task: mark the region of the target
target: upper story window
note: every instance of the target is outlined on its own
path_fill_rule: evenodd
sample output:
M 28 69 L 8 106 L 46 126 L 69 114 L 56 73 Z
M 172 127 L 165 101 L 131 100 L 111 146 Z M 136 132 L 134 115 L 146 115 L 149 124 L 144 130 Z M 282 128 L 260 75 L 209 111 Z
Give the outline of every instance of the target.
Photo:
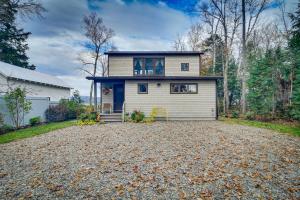
M 165 65 L 164 58 L 150 58 L 144 57 L 146 58 L 133 58 L 133 71 L 134 75 L 155 76 L 155 75 L 158 76 L 164 75 L 165 71 Z
M 189 71 L 189 63 L 181 63 L 181 71 Z

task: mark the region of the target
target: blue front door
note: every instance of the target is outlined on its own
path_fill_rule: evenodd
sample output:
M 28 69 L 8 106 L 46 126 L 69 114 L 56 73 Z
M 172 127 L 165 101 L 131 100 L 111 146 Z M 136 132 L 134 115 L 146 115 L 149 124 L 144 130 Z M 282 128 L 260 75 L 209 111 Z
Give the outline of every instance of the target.
M 122 108 L 124 100 L 124 84 L 114 84 L 113 89 L 113 100 L 114 104 L 113 106 L 114 112 L 122 112 Z

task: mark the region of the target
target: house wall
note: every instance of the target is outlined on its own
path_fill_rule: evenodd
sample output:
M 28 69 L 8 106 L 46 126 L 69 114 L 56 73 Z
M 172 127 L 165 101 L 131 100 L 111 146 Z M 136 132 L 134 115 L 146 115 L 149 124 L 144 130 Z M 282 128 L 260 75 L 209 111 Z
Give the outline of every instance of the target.
M 112 107 L 112 111 L 113 109 L 113 85 L 112 83 L 108 84 L 110 83 L 103 83 L 102 88 L 103 90 L 103 88 L 107 87 L 105 88 L 110 88 L 111 92 L 107 94 L 104 94 L 102 89 L 102 92 L 101 90 L 102 94 L 102 103 L 110 103 Z
M 61 99 L 66 99 L 70 97 L 70 89 L 66 88 L 61 88 L 44 85 L 40 84 L 32 83 L 20 80 L 11 80 L 7 81 L 6 77 L 0 75 L 0 91 L 2 92 L 7 91 L 7 89 L 8 85 L 13 88 L 20 87 L 25 88 L 28 92 L 27 96 L 34 97 L 50 97 L 51 102 L 52 101 L 58 101 Z
M 216 118 L 216 82 L 213 80 L 209 81 L 176 81 L 173 83 L 198 83 L 198 94 L 170 94 L 170 81 L 160 81 L 161 85 L 159 88 L 157 85 L 158 81 L 125 81 L 125 92 L 126 112 L 131 112 L 134 110 L 140 110 L 144 112 L 146 116 L 150 114 L 153 107 L 159 107 L 166 108 L 168 112 L 169 120 L 215 120 Z M 148 83 L 148 94 L 137 94 L 137 83 Z
M 199 66 L 200 58 L 198 55 L 188 56 L 183 55 L 177 56 L 179 55 L 175 55 L 173 56 L 165 56 L 165 76 L 198 76 L 200 75 L 200 71 Z M 135 56 L 111 56 L 110 54 L 109 59 L 109 76 L 133 76 L 133 57 Z M 181 63 L 189 63 L 189 71 L 181 71 Z

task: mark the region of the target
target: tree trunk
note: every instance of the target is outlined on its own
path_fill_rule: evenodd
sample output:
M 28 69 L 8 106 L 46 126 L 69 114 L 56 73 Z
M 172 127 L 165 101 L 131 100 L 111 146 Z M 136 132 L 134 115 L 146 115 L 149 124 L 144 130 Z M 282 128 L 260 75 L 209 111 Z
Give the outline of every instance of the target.
M 216 47 L 215 42 L 215 35 L 213 35 L 213 75 L 215 75 L 216 61 L 216 51 L 215 48 L 216 50 L 215 45 Z
M 242 81 L 241 102 L 241 110 L 242 114 L 245 114 L 246 112 L 246 72 L 245 74 L 247 62 L 246 61 L 246 26 L 245 9 L 245 0 L 242 0 L 242 16 L 243 20 L 242 27 L 242 68 L 241 73 L 242 71 L 241 77 Z
M 228 83 L 228 69 L 229 61 L 228 54 L 228 50 L 226 49 L 225 55 L 224 72 L 224 76 L 223 74 L 224 78 L 224 112 L 226 116 L 228 116 L 229 104 L 229 100 Z
M 224 61 L 224 69 L 223 73 L 224 79 L 223 78 L 224 84 L 223 83 L 224 91 L 224 110 L 225 116 L 228 116 L 229 106 L 229 100 L 228 83 L 228 76 L 229 58 L 229 54 L 228 39 L 228 35 L 227 28 L 225 23 L 225 21 L 223 25 L 224 27 Z
M 289 102 L 290 107 L 292 104 L 293 90 L 293 69 L 292 69 L 291 73 L 290 77 L 291 75 L 290 80 L 290 89 Z
M 91 82 L 90 90 L 90 94 L 89 101 L 90 106 L 92 106 L 93 98 L 93 82 Z

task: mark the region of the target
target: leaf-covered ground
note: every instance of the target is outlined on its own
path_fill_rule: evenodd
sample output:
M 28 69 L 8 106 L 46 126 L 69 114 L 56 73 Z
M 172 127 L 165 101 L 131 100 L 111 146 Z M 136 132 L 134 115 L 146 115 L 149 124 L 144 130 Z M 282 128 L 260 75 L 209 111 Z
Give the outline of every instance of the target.
M 217 122 L 158 122 L 151 124 L 144 124 L 120 123 L 79 127 L 71 127 L 35 137 L 0 145 L 0 198 L 7 199 L 31 198 L 36 199 L 46 198 L 71 199 L 222 199 L 300 199 L 300 138 L 273 132 L 268 130 L 238 125 L 231 125 Z

